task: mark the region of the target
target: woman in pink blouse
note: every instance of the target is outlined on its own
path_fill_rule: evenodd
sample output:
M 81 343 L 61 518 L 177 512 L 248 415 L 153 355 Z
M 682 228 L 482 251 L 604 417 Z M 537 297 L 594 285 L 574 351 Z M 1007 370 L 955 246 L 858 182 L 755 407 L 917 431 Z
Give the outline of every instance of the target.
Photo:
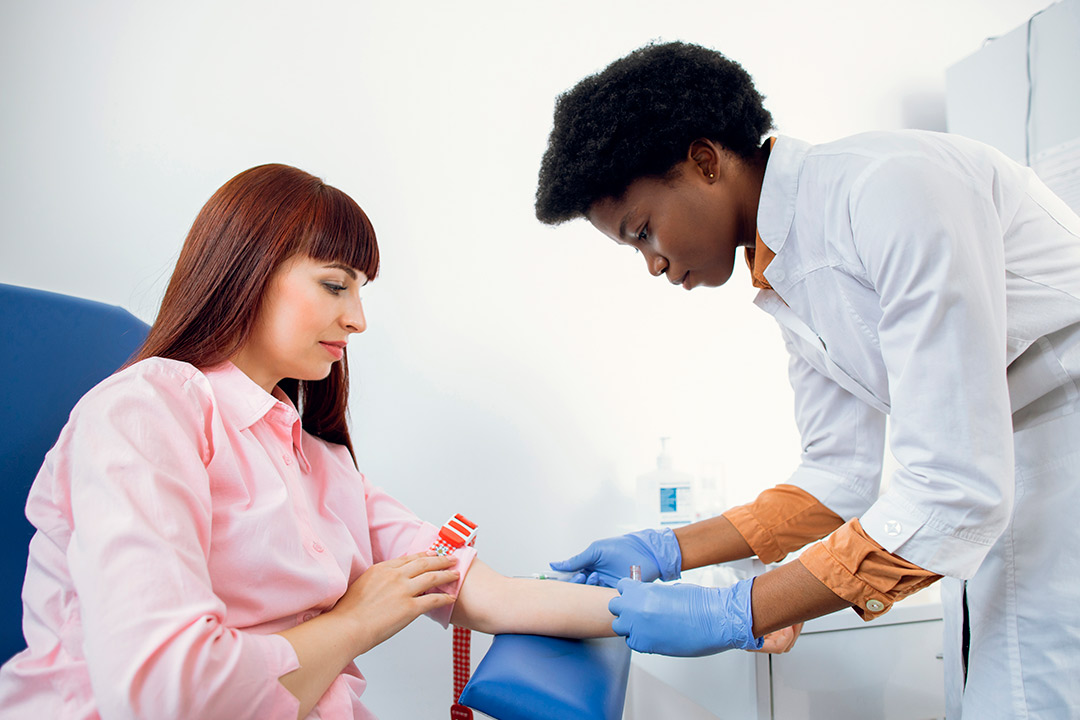
M 35 526 L 23 596 L 27 648 L 0 668 L 0 705 L 4 717 L 64 719 L 102 718 L 211 719 L 371 718 L 359 699 L 366 685 L 353 660 L 396 633 L 421 614 L 485 632 L 531 632 L 574 637 L 612 635 L 608 588 L 503 578 L 475 558 L 471 547 L 445 558 L 426 551 L 438 532 L 357 472 L 345 416 L 348 386 L 345 342 L 367 327 L 358 292 L 379 270 L 375 233 L 361 208 L 348 195 L 293 167 L 264 164 L 232 178 L 206 203 L 190 230 L 155 323 L 135 361 L 93 389 L 79 402 L 34 482 L 26 513 Z

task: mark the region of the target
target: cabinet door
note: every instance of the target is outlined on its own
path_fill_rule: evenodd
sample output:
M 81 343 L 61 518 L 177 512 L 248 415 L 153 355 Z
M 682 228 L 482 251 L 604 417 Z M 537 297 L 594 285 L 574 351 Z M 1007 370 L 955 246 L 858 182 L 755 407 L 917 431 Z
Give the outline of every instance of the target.
M 942 621 L 936 620 L 804 634 L 799 640 L 795 652 L 770 657 L 771 717 L 780 720 L 807 720 L 825 718 L 832 720 L 922 720 L 944 718 L 944 693 L 942 652 Z

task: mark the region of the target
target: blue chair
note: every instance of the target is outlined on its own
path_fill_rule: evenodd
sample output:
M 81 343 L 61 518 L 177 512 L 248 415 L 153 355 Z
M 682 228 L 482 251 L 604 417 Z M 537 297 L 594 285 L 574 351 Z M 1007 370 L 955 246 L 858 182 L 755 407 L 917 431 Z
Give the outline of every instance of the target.
M 123 365 L 136 351 L 145 338 L 149 327 L 122 308 L 48 292 L 0 283 L 0 549 L 0 663 L 26 647 L 21 628 L 22 609 L 21 590 L 26 568 L 27 549 L 34 530 L 25 517 L 24 510 L 28 492 L 47 452 L 55 442 L 74 405 L 83 394 Z
M 588 640 L 572 640 L 540 636 L 496 635 L 461 696 L 460 703 L 500 720 L 619 720 L 623 714 L 631 654 L 623 637 Z

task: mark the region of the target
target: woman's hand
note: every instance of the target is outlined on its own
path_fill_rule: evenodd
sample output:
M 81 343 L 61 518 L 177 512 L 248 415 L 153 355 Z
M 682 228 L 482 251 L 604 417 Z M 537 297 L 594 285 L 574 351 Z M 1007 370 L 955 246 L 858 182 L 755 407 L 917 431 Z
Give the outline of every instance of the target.
M 457 581 L 460 573 L 455 569 L 456 559 L 451 556 L 441 556 L 428 551 L 375 564 L 355 580 L 329 613 L 337 616 L 351 628 L 357 641 L 358 654 L 362 654 L 396 634 L 420 615 L 453 603 L 457 597 L 443 593 L 427 592 L 436 587 Z
M 804 623 L 797 623 L 795 625 L 766 634 L 763 638 L 763 644 L 762 648 L 751 651 L 764 653 L 779 654 L 785 653 L 789 651 L 794 647 L 795 643 L 801 632 Z

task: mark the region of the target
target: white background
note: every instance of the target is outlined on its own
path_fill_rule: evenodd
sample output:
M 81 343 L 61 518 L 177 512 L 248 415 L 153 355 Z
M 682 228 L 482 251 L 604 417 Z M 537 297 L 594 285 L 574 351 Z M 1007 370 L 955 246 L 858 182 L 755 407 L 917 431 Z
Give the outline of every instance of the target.
M 556 94 L 650 39 L 678 39 L 710 45 L 742 63 L 754 77 L 780 132 L 818 143 L 862 130 L 910 127 L 944 130 L 944 69 L 1047 6 L 1047 0 L 835 0 L 547 2 L 157 2 L 6 0 L 0 7 L 0 280 L 120 304 L 150 322 L 189 224 L 212 191 L 240 170 L 266 162 L 293 163 L 351 194 L 368 211 L 380 238 L 384 270 L 365 298 L 370 330 L 351 343 L 353 434 L 362 470 L 433 523 L 461 511 L 481 524 L 480 556 L 507 575 L 534 572 L 597 536 L 618 532 L 632 515 L 634 476 L 654 467 L 659 435 L 671 436 L 676 467 L 726 482 L 727 504 L 741 503 L 790 474 L 798 454 L 783 347 L 773 321 L 750 304 L 754 293 L 742 262 L 726 288 L 687 293 L 647 274 L 640 258 L 607 241 L 582 221 L 548 229 L 532 216 L 534 187 Z M 449 696 L 450 636 L 423 619 L 359 662 L 370 683 L 368 705 L 385 719 L 444 717 Z M 57 327 L 55 352 L 75 352 Z

